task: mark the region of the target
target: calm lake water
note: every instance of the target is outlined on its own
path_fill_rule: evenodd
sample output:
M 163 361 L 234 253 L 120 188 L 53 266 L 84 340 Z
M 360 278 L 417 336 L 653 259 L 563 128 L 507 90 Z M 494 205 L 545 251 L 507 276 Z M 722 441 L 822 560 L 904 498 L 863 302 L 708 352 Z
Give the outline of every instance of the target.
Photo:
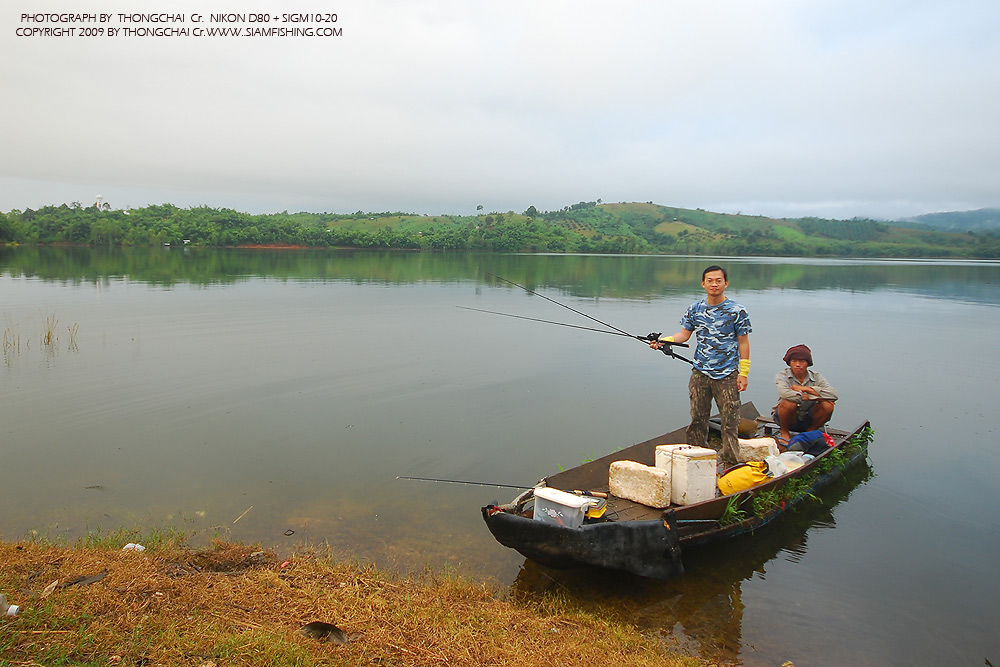
M 334 554 L 408 573 L 430 567 L 510 585 L 513 596 L 561 587 L 586 605 L 608 607 L 683 650 L 746 665 L 907 665 L 1000 664 L 997 556 L 1000 552 L 997 332 L 1000 328 L 1000 263 L 579 256 L 551 256 L 169 249 L 100 252 L 83 249 L 0 248 L 0 325 L 5 349 L 0 384 L 0 537 L 45 536 L 72 540 L 91 531 L 180 527 L 198 544 L 218 535 L 288 551 L 304 542 L 327 543 Z M 679 579 L 661 583 L 592 571 L 562 574 L 537 567 L 493 541 L 479 514 L 480 505 L 513 497 L 513 489 L 396 480 L 400 474 L 529 486 L 544 476 L 686 424 L 688 367 L 625 338 L 471 311 L 476 308 L 587 326 L 595 323 L 489 276 L 502 276 L 634 334 L 674 330 L 685 307 L 700 296 L 700 271 L 715 260 L 730 269 L 730 296 L 748 307 L 753 325 L 749 398 L 764 413 L 776 402 L 772 379 L 788 346 L 807 342 L 821 371 L 841 393 L 833 425 L 850 429 L 869 418 L 876 430 L 869 466 L 813 507 L 758 535 L 700 555 Z

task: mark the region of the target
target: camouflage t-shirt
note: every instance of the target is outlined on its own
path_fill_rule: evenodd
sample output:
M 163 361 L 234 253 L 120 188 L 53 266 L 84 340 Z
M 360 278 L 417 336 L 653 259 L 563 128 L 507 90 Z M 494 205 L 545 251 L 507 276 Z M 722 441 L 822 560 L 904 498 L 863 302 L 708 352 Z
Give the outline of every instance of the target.
M 722 303 L 712 306 L 704 299 L 689 306 L 680 323 L 683 328 L 692 332 L 698 337 L 694 357 L 694 368 L 713 379 L 722 379 L 739 368 L 738 336 L 751 334 L 751 325 L 748 313 L 742 305 L 726 298 Z

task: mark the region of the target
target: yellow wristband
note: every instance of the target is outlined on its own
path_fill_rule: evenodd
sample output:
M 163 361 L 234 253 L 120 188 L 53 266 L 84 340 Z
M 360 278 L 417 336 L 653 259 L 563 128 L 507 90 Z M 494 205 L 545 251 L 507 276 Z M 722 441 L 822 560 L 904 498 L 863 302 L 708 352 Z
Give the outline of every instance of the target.
M 657 340 L 665 342 L 672 343 L 674 342 L 673 336 L 669 336 L 663 337 L 662 336 Z
M 740 359 L 739 364 L 739 375 L 742 376 L 747 377 L 749 373 L 750 369 L 751 363 L 750 359 Z

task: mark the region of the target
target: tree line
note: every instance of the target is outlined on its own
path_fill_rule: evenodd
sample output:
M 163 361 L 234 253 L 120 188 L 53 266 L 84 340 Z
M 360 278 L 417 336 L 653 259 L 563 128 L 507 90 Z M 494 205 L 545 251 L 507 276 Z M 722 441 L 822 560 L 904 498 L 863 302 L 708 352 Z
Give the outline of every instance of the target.
M 87 206 L 77 203 L 0 213 L 0 243 L 88 245 L 94 247 L 204 246 L 209 247 L 288 246 L 320 248 L 389 248 L 415 250 L 635 254 L 647 253 L 764 256 L 947 257 L 1000 258 L 1000 241 L 995 233 L 963 234 L 898 227 L 872 220 L 777 219 L 666 207 L 651 203 L 604 204 L 599 200 L 579 203 L 552 211 L 540 211 L 533 206 L 521 213 L 503 212 L 433 216 L 402 212 L 290 213 L 251 214 L 225 208 L 198 207 L 182 208 L 167 203 L 128 210 L 110 210 L 107 204 Z
M 188 245 L 218 247 L 277 246 L 383 248 L 502 252 L 579 252 L 618 253 L 639 251 L 642 244 L 627 235 L 575 234 L 524 215 L 497 212 L 474 216 L 425 216 L 397 212 L 338 214 L 302 213 L 249 214 L 233 210 L 204 207 L 180 208 L 167 203 L 128 210 L 104 210 L 99 206 L 63 205 L 0 214 L 0 242 L 105 246 L 133 246 Z

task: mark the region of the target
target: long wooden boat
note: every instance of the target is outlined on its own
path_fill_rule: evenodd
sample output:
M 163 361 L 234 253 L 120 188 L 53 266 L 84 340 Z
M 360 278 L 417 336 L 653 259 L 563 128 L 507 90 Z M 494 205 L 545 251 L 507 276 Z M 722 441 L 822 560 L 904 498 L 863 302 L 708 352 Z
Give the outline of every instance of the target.
M 849 431 L 826 428 L 835 445 L 794 471 L 747 490 L 689 505 L 656 509 L 608 494 L 605 514 L 597 519 L 588 519 L 577 529 L 533 519 L 534 489 L 525 491 L 508 504 L 483 506 L 482 514 L 487 526 L 498 542 L 545 566 L 559 569 L 583 566 L 594 566 L 625 571 L 652 578 L 665 579 L 683 572 L 682 555 L 698 547 L 752 532 L 777 519 L 803 501 L 812 497 L 850 468 L 865 460 L 872 432 L 868 421 Z M 682 428 L 543 479 L 534 488 L 547 487 L 568 491 L 583 490 L 607 493 L 609 469 L 612 462 L 626 459 L 653 466 L 656 446 L 686 442 L 686 428 Z M 759 413 L 751 402 L 741 406 L 741 418 L 758 421 Z

